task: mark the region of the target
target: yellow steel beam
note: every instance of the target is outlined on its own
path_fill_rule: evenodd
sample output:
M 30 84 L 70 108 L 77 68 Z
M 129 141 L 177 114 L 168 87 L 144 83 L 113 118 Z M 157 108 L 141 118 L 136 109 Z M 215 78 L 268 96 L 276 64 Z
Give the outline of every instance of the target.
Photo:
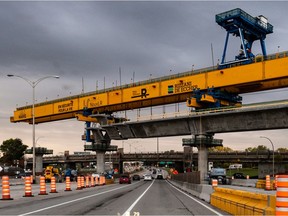
M 203 90 L 213 87 L 217 89 L 225 90 L 229 92 L 242 93 L 253 92 L 284 87 L 288 87 L 288 52 L 284 52 L 279 54 L 269 56 L 265 62 L 262 58 L 256 58 L 255 63 L 245 65 L 241 65 L 224 69 L 219 69 L 207 68 L 152 80 L 108 89 L 96 92 L 92 92 L 75 96 L 60 99 L 38 104 L 35 105 L 35 122 L 37 123 L 61 120 L 71 118 L 75 118 L 75 114 L 82 111 L 85 108 L 92 109 L 97 113 L 113 112 L 145 107 L 181 102 L 185 102 L 189 98 L 192 91 L 196 88 Z M 18 108 L 14 111 L 14 115 L 11 119 L 11 122 L 27 122 L 31 123 L 32 114 L 32 106 L 27 106 Z

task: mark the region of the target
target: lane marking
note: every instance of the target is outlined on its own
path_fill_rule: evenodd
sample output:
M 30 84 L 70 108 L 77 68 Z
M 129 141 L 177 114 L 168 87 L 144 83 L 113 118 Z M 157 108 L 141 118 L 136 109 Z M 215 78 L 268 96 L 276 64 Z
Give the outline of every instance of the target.
M 153 184 L 155 180 L 156 179 L 154 179 L 148 188 L 140 195 L 130 207 L 126 210 L 122 216 L 130 216 L 130 212 L 139 201 L 151 187 Z
M 122 189 L 126 187 L 128 187 L 132 185 L 138 184 L 140 182 L 135 183 L 130 185 L 123 186 L 119 188 L 112 189 L 107 191 L 105 191 L 95 194 L 79 198 L 65 202 L 54 205 L 40 209 L 26 213 L 18 215 L 19 216 L 23 216 L 28 215 L 39 212 L 44 211 L 49 209 L 58 207 L 64 205 L 72 203 L 78 201 L 86 199 L 97 196 L 114 191 Z
M 167 181 L 166 181 L 169 185 L 180 192 L 188 197 L 201 205 L 214 213 L 219 216 L 224 216 L 218 212 L 210 207 L 208 206 L 207 206 L 198 200 L 191 196 L 185 193 L 179 189 L 177 188 L 169 182 Z

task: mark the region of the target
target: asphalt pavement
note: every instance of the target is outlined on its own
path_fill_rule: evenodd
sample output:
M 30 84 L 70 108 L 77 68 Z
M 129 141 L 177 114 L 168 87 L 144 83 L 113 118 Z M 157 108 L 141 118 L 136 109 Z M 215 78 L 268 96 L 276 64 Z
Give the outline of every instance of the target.
M 126 215 L 124 216 L 133 215 L 224 215 L 224 213 L 205 202 L 189 195 L 171 185 L 165 180 L 144 181 L 142 178 L 140 181 L 133 181 L 132 184 L 115 184 L 82 189 L 76 191 L 77 185 L 76 181 L 71 183 L 71 187 L 72 191 L 65 191 L 65 183 L 57 183 L 57 189 L 58 193 L 49 193 L 49 188 L 50 184 L 46 184 L 48 195 L 39 195 L 39 185 L 32 185 L 34 197 L 23 197 L 24 193 L 24 189 L 23 185 L 10 186 L 12 200 L 0 200 L 0 215 Z

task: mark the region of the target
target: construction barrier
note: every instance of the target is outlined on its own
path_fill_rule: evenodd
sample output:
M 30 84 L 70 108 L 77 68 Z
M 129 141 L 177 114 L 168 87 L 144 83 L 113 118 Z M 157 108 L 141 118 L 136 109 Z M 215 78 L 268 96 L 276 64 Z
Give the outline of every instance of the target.
M 106 185 L 113 184 L 114 184 L 114 179 L 105 179 L 105 183 Z
M 213 188 L 218 186 L 218 180 L 216 179 L 212 179 L 212 186 Z
M 271 190 L 271 184 L 270 179 L 270 175 L 266 175 L 266 179 L 265 190 Z
M 214 206 L 229 213 L 233 215 L 275 215 L 276 198 L 275 195 L 259 194 L 251 192 L 236 190 L 225 188 L 216 187 L 211 195 L 210 203 Z
M 86 186 L 85 184 L 86 188 L 87 188 L 91 187 L 89 185 L 89 176 L 86 176 Z
M 288 215 L 288 175 L 279 175 L 278 178 L 277 183 L 276 200 L 276 215 Z
M 10 193 L 9 177 L 10 176 L 2 176 L 2 199 L 0 200 L 13 200 L 13 198 L 11 198 Z
M 81 183 L 81 178 L 79 175 L 77 178 L 77 186 L 76 190 L 82 190 Z
M 23 197 L 33 197 L 32 193 L 31 178 L 31 177 L 27 176 L 26 178 L 25 176 L 25 193 Z M 32 178 L 33 179 L 33 176 Z
M 84 180 L 84 176 L 81 176 L 81 188 L 85 188 Z
M 91 176 L 91 187 L 95 187 L 94 178 L 95 177 Z
M 44 176 L 40 176 L 40 193 L 37 195 L 47 195 L 48 193 L 46 191 L 46 186 L 45 177 Z
M 73 191 L 71 189 L 71 185 L 70 176 L 66 176 L 66 180 L 65 178 L 66 183 L 66 187 L 65 191 Z
M 50 185 L 51 189 L 50 193 L 58 193 L 56 189 L 56 180 L 55 176 L 52 176 L 51 179 L 51 184 Z

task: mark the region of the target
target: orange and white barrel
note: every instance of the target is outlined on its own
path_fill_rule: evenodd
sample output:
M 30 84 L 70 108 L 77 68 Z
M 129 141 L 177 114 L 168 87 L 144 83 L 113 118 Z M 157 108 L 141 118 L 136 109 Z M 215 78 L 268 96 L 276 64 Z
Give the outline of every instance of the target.
M 86 188 L 89 188 L 90 187 L 89 182 L 89 176 L 87 174 L 86 179 Z
M 97 175 L 95 178 L 95 185 L 98 186 L 99 184 L 99 179 Z
M 51 176 L 51 184 L 50 185 L 51 189 L 50 193 L 58 193 L 56 189 L 56 179 L 54 175 L 52 178 Z
M 66 182 L 66 187 L 65 191 L 73 191 L 71 189 L 71 185 L 70 176 L 66 176 L 66 180 L 65 178 Z
M 82 190 L 81 183 L 81 177 L 79 176 L 77 176 L 77 186 L 76 190 Z
M 218 180 L 216 179 L 212 179 L 212 186 L 213 188 L 218 186 Z
M 91 187 L 95 187 L 94 177 L 92 175 L 91 178 Z
M 265 190 L 271 190 L 271 186 L 270 175 L 266 175 L 266 181 L 265 186 Z
M 81 176 L 81 188 L 85 188 L 84 176 Z
M 40 176 L 40 193 L 37 195 L 47 195 L 46 189 L 46 185 L 45 178 L 44 176 Z
M 103 178 L 103 176 L 100 176 L 99 179 L 99 185 L 104 185 Z
M 277 183 L 276 200 L 276 216 L 281 215 L 288 215 L 288 175 L 279 175 L 278 178 Z
M 32 177 L 26 176 L 25 179 L 25 193 L 23 197 L 33 197 L 32 193 L 31 178 Z M 33 177 L 32 178 L 33 180 Z
M 275 176 L 274 185 L 275 189 L 277 189 L 278 181 L 278 175 Z
M 2 199 L 0 200 L 13 200 L 13 198 L 11 198 L 10 193 L 10 187 L 9 180 L 9 176 L 2 176 Z

